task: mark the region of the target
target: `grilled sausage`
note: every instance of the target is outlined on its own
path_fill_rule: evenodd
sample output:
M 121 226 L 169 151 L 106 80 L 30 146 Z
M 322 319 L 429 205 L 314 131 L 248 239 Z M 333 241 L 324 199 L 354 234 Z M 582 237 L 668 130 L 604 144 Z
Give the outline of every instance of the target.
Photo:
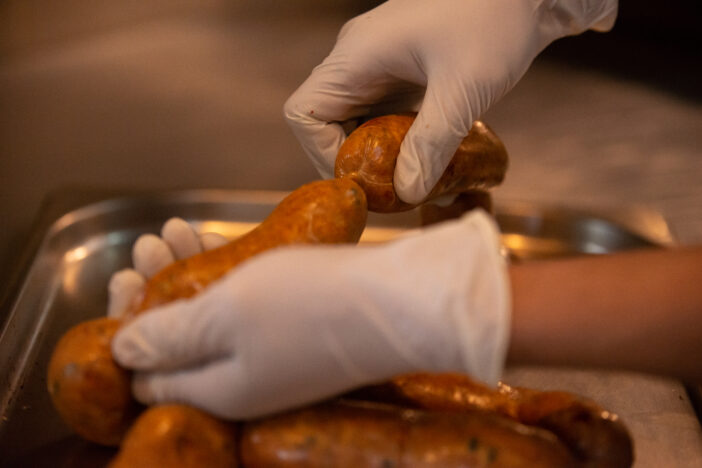
M 349 177 L 356 181 L 367 194 L 369 210 L 379 212 L 392 212 L 408 210 L 417 206 L 403 202 L 396 193 L 393 184 L 393 177 L 401 142 L 414 120 L 414 114 L 397 114 L 378 117 L 368 121 L 353 131 L 341 146 L 335 164 L 335 176 L 340 178 Z M 482 122 L 476 121 L 462 142 L 436 185 L 424 201 L 430 200 L 442 195 L 455 194 L 471 190 L 484 189 L 500 184 L 503 180 L 507 169 L 508 157 L 504 145 L 493 131 Z
M 245 260 L 264 251 L 280 246 L 295 244 L 356 243 L 364 230 L 367 214 L 367 204 L 365 195 L 358 185 L 349 179 L 337 179 L 312 182 L 299 188 L 286 197 L 263 222 L 248 234 L 224 246 L 173 263 L 157 274 L 147 283 L 143 300 L 138 308 L 138 312 L 175 300 L 192 296 Z
M 55 348 L 49 364 L 47 379 L 48 390 L 54 406 L 64 421 L 79 435 L 88 440 L 104 445 L 117 445 L 121 439 L 122 435 L 130 426 L 140 409 L 131 393 L 131 373 L 118 366 L 112 358 L 110 344 L 113 336 L 121 325 L 120 321 L 107 318 L 100 318 L 94 320 L 83 322 L 70 329 L 60 340 Z
M 439 406 L 442 410 L 411 410 L 393 405 L 344 400 L 323 403 L 241 424 L 241 436 L 237 444 L 234 423 L 226 423 L 185 405 L 166 405 L 149 409 L 141 415 L 127 435 L 111 468 L 126 466 L 236 466 L 237 459 L 246 468 L 269 467 L 458 467 L 585 467 L 630 466 L 631 460 L 613 458 L 606 439 L 599 438 L 605 445 L 599 450 L 606 456 L 583 458 L 581 452 L 572 450 L 572 444 L 562 440 L 561 434 L 515 420 L 520 416 L 535 423 L 561 413 L 557 409 L 567 402 L 567 408 L 573 409 L 572 396 L 559 391 L 560 399 L 556 403 L 548 393 L 528 390 L 527 403 L 495 404 L 494 392 L 477 384 L 450 404 L 445 405 L 450 390 L 466 391 L 466 387 L 459 388 L 460 379 L 449 376 L 424 401 L 424 406 Z M 498 393 L 506 399 L 521 399 L 510 387 Z M 568 420 L 569 427 L 575 422 L 576 431 L 583 429 L 577 420 Z M 411 375 L 403 382 L 417 384 L 423 376 L 414 380 Z M 548 402 L 532 400 L 537 394 Z M 527 414 L 522 415 L 519 409 L 523 404 Z M 416 400 L 425 397 L 414 391 Z
M 234 468 L 238 467 L 237 432 L 234 423 L 223 422 L 197 409 L 186 405 L 172 404 L 151 407 L 142 413 L 125 436 L 119 452 L 110 464 L 108 468 L 168 468 L 172 467 L 189 468 Z
M 409 410 L 387 405 L 337 402 L 319 405 L 244 424 L 240 448 L 242 465 L 248 468 L 271 467 L 376 467 L 380 468 L 463 467 L 572 467 L 577 465 L 566 447 L 552 434 L 538 428 L 528 427 L 496 414 L 476 413 L 455 413 Z
M 351 398 L 387 402 L 407 407 L 456 412 L 472 412 L 477 411 L 500 414 L 527 425 L 544 428 L 554 433 L 574 454 L 584 466 L 611 467 L 629 467 L 633 462 L 633 448 L 631 438 L 626 428 L 616 415 L 602 409 L 594 402 L 567 392 L 553 391 L 540 391 L 501 384 L 494 390 L 476 382 L 462 374 L 436 374 L 420 373 L 399 376 L 387 383 L 369 387 L 352 393 Z
M 299 188 L 286 197 L 260 225 L 249 233 L 226 245 L 171 264 L 147 282 L 143 300 L 135 309 L 135 313 L 178 299 L 192 296 L 245 260 L 265 250 L 285 245 L 311 243 L 350 243 L 358 241 L 365 226 L 367 211 L 366 199 L 360 187 L 350 179 L 311 182 Z M 50 361 L 47 384 L 54 405 L 66 423 L 84 438 L 101 444 L 112 445 L 118 444 L 132 419 L 134 404 L 130 391 L 130 374 L 118 366 L 111 358 L 110 341 L 121 323 L 115 320 L 103 318 L 80 324 L 67 332 L 58 343 Z

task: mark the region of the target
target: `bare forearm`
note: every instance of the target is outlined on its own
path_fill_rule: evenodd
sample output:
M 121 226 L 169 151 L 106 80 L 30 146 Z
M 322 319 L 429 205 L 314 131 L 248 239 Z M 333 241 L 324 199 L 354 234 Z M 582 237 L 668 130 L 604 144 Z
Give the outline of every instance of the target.
M 672 375 L 691 381 L 702 381 L 702 247 L 685 249 L 640 251 L 607 256 L 525 263 L 510 267 L 513 297 L 513 313 L 508 361 L 512 363 L 589 366 L 628 369 Z

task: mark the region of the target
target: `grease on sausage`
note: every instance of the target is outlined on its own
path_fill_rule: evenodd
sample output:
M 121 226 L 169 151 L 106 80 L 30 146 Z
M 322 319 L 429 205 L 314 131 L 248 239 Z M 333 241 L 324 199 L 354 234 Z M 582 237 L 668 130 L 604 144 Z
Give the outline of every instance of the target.
M 556 391 L 540 391 L 501 384 L 495 390 L 483 385 L 462 374 L 440 374 L 418 373 L 399 376 L 386 383 L 364 388 L 350 394 L 352 398 L 392 403 L 407 407 L 454 412 L 483 412 L 503 415 L 523 424 L 549 430 L 568 446 L 578 460 L 586 466 L 609 467 L 629 467 L 633 462 L 633 444 L 627 429 L 616 415 L 603 409 L 593 401 L 568 392 Z
M 567 449 L 553 434 L 538 428 L 529 427 L 495 414 L 438 412 L 409 410 L 387 405 L 337 402 L 306 408 L 248 423 L 244 426 L 240 448 L 242 464 L 248 468 L 269 467 L 380 467 L 385 468 L 420 467 L 526 467 L 571 467 L 578 465 Z

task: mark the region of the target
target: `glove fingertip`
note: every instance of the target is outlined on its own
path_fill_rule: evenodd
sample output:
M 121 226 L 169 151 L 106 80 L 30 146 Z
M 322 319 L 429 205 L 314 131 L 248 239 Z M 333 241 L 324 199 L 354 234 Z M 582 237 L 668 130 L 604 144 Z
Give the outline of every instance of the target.
M 144 276 L 134 269 L 130 268 L 125 268 L 114 273 L 110 279 L 108 289 L 109 287 L 110 292 L 117 292 L 126 285 L 137 284 L 144 284 L 145 280 Z
M 202 233 L 199 237 L 201 245 L 205 251 L 211 250 L 222 246 L 228 243 L 230 241 L 225 237 L 218 233 L 212 232 Z
M 132 254 L 134 269 L 146 277 L 149 278 L 153 276 L 166 266 L 175 261 L 173 253 L 167 243 L 159 237 L 153 234 L 144 234 L 138 238 L 133 247 Z
M 108 286 L 108 306 L 107 317 L 120 318 L 126 313 L 142 292 L 146 283 L 146 278 L 134 269 L 122 269 L 111 276 Z
M 182 259 L 192 256 L 201 252 L 202 248 L 198 235 L 192 225 L 183 219 L 178 217 L 173 217 L 164 223 L 161 233 L 162 238 L 170 247 L 176 259 Z

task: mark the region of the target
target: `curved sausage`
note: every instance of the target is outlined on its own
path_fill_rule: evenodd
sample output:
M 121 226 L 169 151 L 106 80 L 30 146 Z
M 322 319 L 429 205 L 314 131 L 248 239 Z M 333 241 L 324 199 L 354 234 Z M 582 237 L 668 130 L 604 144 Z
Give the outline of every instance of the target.
M 463 374 L 440 374 L 419 373 L 399 376 L 386 383 L 362 389 L 351 394 L 350 398 L 387 402 L 408 407 L 455 412 L 472 412 L 476 411 L 500 414 L 526 425 L 538 427 L 552 431 L 574 453 L 578 460 L 588 465 L 602 467 L 629 467 L 633 462 L 633 444 L 627 429 L 616 415 L 604 410 L 592 401 L 567 392 L 555 391 L 540 391 L 500 384 L 497 389 L 492 389 L 476 382 Z
M 245 260 L 265 251 L 279 246 L 298 244 L 354 243 L 358 241 L 365 227 L 367 216 L 367 202 L 363 190 L 350 179 L 333 179 L 313 182 L 296 189 L 280 202 L 269 216 L 251 232 L 221 247 L 173 263 L 150 279 L 146 286 L 143 299 L 137 309 L 137 313 L 174 300 L 192 296 Z
M 335 467 L 339 468 L 374 467 L 392 468 L 451 467 L 531 467 L 572 467 L 578 465 L 567 449 L 553 434 L 538 428 L 529 427 L 496 414 L 476 413 L 456 413 L 410 410 L 387 405 L 360 403 L 336 402 L 306 408 L 248 423 L 243 426 L 240 450 L 242 465 L 248 468 L 269 467 Z
M 297 189 L 287 196 L 260 225 L 250 232 L 226 245 L 171 264 L 147 282 L 143 299 L 132 314 L 141 313 L 153 307 L 173 300 L 192 296 L 245 260 L 261 252 L 284 245 L 314 243 L 357 243 L 365 226 L 367 211 L 365 195 L 361 188 L 349 178 L 313 182 Z M 67 332 L 59 341 L 50 360 L 47 383 L 53 404 L 65 422 L 87 440 L 106 445 L 117 445 L 132 421 L 136 404 L 131 395 L 130 386 L 131 374 L 122 369 L 112 360 L 110 342 L 121 322 L 113 319 L 103 318 L 79 324 Z
M 109 465 L 109 468 L 135 468 L 139 467 L 150 468 L 168 467 L 191 468 L 236 468 L 238 464 L 237 432 L 235 424 L 221 421 L 202 411 L 189 406 L 177 404 L 153 406 L 143 412 L 125 436 L 119 452 Z

